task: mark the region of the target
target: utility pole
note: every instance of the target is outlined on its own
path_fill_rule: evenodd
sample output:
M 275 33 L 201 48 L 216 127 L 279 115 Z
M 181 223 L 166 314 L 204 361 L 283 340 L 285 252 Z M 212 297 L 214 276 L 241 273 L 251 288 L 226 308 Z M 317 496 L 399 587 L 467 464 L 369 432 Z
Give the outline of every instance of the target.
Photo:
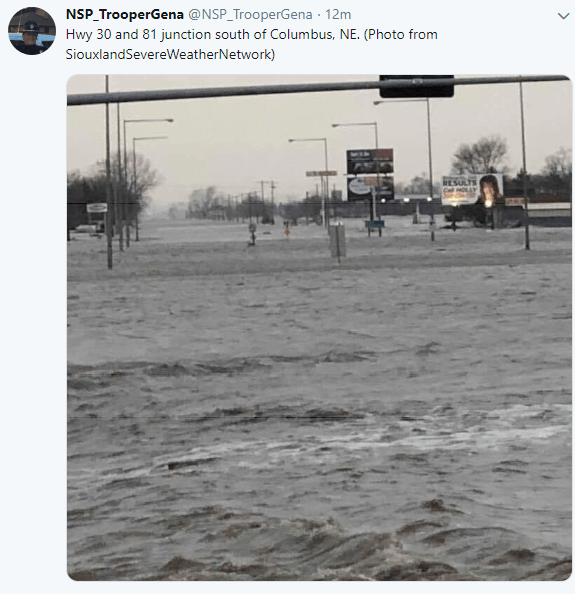
M 273 179 L 269 182 L 271 186 L 271 220 L 272 224 L 275 224 L 274 217 L 274 190 L 277 186 L 274 184 L 276 183 Z
M 265 204 L 264 189 L 264 185 L 265 181 L 263 180 L 258 180 L 261 185 L 262 208 L 262 221 L 265 220 Z M 259 222 L 257 218 L 257 211 L 256 213 L 256 221 L 258 221 Z

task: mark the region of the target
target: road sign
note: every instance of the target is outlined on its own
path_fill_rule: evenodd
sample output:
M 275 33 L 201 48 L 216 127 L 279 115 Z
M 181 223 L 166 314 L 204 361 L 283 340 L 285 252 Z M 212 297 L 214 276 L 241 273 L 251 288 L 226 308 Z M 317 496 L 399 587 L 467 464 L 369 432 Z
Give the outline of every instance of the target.
M 332 170 L 329 170 L 325 171 L 310 171 L 306 172 L 306 176 L 309 177 L 318 177 L 335 176 L 337 175 L 337 171 Z
M 107 207 L 107 203 L 88 203 L 87 205 L 86 203 L 87 212 L 90 213 L 106 213 L 108 209 Z

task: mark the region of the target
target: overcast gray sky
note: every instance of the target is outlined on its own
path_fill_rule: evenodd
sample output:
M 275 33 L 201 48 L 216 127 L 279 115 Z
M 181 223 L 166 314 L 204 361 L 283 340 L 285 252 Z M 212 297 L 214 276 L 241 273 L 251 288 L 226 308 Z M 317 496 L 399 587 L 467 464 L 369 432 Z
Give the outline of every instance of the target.
M 128 150 L 131 155 L 132 137 L 167 135 L 169 139 L 137 142 L 137 151 L 150 160 L 164 180 L 150 195 L 156 208 L 172 203 L 185 202 L 192 190 L 214 184 L 223 195 L 234 195 L 260 189 L 259 179 L 276 181 L 275 199 L 280 202 L 313 191 L 319 179 L 306 177 L 306 171 L 324 170 L 324 146 L 322 142 L 287 143 L 289 138 L 328 138 L 329 169 L 337 170 L 338 176 L 330 179 L 330 185 L 345 191 L 346 150 L 375 148 L 374 126 L 332 128 L 331 123 L 378 122 L 380 148 L 394 148 L 396 182 L 408 182 L 416 175 L 428 172 L 426 102 L 374 106 L 373 101 L 381 99 L 377 90 L 201 99 L 121 104 L 121 119 L 173 118 L 175 123 L 135 123 L 127 125 Z M 461 143 L 473 143 L 482 137 L 498 134 L 507 141 L 509 149 L 507 164 L 515 173 L 521 166 L 521 138 L 518 84 L 456 86 L 454 98 L 431 100 L 431 119 L 434 181 L 450 173 L 453 153 Z M 570 82 L 524 83 L 527 169 L 536 173 L 543 167 L 546 157 L 562 147 L 572 148 L 572 86 Z M 352 80 L 378 80 L 378 75 L 328 76 L 317 75 L 237 76 L 116 76 L 110 76 L 110 91 L 184 88 Z M 67 169 L 85 172 L 105 155 L 105 107 L 100 105 L 68 107 Z M 102 92 L 105 88 L 105 76 L 76 76 L 69 80 L 67 93 Z M 112 151 L 117 147 L 116 108 L 114 104 L 110 110 Z M 269 197 L 269 184 L 264 193 Z

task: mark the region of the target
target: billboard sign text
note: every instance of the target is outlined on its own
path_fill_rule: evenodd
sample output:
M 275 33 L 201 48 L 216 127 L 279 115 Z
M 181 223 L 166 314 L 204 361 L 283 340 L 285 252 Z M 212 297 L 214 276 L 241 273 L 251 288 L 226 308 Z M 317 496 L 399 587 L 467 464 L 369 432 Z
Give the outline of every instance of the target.
M 393 173 L 393 149 L 381 149 L 347 150 L 347 175 L 376 174 L 386 174 Z
M 494 203 L 499 203 L 502 201 L 503 189 L 503 178 L 502 174 L 465 174 L 467 175 L 444 176 L 442 186 L 442 204 L 451 206 L 470 205 L 478 203 L 489 203 L 489 199 Z

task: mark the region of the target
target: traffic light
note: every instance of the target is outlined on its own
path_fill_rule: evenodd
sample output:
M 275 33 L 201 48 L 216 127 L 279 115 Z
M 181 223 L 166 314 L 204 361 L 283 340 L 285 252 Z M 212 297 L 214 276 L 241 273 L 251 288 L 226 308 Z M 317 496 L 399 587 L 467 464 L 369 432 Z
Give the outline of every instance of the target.
M 408 87 L 402 88 L 380 88 L 380 96 L 383 98 L 390 98 L 394 99 L 405 98 L 449 97 L 453 97 L 454 93 L 454 84 L 447 84 L 439 86 L 426 86 L 425 81 L 432 79 L 454 79 L 454 75 L 380 75 L 380 81 L 411 80 L 416 81 Z

